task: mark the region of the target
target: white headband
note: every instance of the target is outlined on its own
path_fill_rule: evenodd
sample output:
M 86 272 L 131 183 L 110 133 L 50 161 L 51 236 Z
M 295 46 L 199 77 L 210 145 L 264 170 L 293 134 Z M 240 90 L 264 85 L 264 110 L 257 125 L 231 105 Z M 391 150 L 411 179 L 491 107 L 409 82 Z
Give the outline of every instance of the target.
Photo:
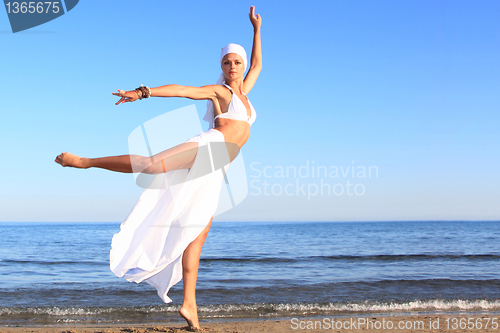
M 240 55 L 243 60 L 244 64 L 244 70 L 246 70 L 247 66 L 247 57 L 245 49 L 240 45 L 232 43 L 231 43 L 223 47 L 221 51 L 220 62 L 221 63 L 224 56 L 229 53 L 234 53 Z
M 240 45 L 231 43 L 222 48 L 220 59 L 221 64 L 224 56 L 229 53 L 234 53 L 240 55 L 243 60 L 244 64 L 244 71 L 246 71 L 247 65 L 247 57 L 245 49 Z M 209 123 L 209 129 L 215 128 L 213 123 L 214 119 L 214 109 L 212 101 L 208 99 L 207 104 L 207 110 L 205 115 L 203 119 Z M 222 72 L 216 82 L 217 85 L 223 84 L 225 78 Z

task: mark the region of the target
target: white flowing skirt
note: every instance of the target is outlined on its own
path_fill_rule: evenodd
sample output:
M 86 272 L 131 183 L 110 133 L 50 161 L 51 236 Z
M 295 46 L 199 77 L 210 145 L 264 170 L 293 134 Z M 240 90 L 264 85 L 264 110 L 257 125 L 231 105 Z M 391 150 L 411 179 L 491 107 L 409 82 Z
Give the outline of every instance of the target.
M 120 232 L 113 236 L 110 254 L 110 268 L 118 277 L 122 277 L 131 282 L 139 283 L 144 281 L 156 288 L 159 296 L 166 304 L 172 301 L 167 295 L 170 288 L 182 280 L 182 256 L 185 249 L 205 228 L 216 211 L 225 174 L 230 163 L 226 149 L 213 149 L 214 146 L 223 147 L 224 135 L 218 130 L 210 129 L 184 142 L 198 142 L 198 149 L 194 164 L 190 169 L 174 170 L 154 176 L 154 180 L 142 194 L 127 218 L 121 225 Z

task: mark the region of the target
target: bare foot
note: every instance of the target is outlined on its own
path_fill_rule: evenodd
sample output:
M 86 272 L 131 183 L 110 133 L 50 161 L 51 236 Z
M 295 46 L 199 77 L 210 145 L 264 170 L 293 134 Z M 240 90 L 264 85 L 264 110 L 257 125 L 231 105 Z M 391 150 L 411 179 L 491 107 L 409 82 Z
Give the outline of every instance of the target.
M 179 312 L 182 317 L 186 320 L 190 330 L 196 331 L 201 329 L 199 325 L 198 318 L 197 310 L 196 306 L 192 307 L 193 306 L 187 306 L 183 305 L 180 309 Z
M 76 155 L 66 152 L 64 152 L 56 157 L 55 162 L 60 164 L 64 167 L 86 168 L 88 168 L 88 167 L 85 163 L 85 158 L 82 158 Z

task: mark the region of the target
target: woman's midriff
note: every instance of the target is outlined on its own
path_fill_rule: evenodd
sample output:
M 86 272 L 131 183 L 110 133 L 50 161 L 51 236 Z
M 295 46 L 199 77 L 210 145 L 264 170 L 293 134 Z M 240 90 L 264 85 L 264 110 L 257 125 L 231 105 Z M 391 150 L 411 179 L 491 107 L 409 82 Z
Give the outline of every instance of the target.
M 226 143 L 229 152 L 230 151 L 236 152 L 244 145 L 248 139 L 250 134 L 250 124 L 246 121 L 230 119 L 226 118 L 216 118 L 215 121 L 215 125 L 214 129 L 218 130 L 224 135 L 224 139 Z

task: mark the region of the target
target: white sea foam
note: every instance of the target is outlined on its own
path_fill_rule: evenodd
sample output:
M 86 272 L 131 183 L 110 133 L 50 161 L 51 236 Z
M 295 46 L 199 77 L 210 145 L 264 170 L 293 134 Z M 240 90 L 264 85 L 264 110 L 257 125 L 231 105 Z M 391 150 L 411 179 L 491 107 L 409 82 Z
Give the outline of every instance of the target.
M 276 304 L 263 303 L 251 304 L 231 304 L 198 306 L 200 318 L 265 318 L 281 316 L 302 315 L 351 314 L 394 312 L 428 311 L 500 311 L 500 300 L 462 300 L 457 300 L 428 300 L 404 302 L 385 302 L 331 303 L 298 303 Z M 7 322 L 14 320 L 18 322 L 25 319 L 31 321 L 43 318 L 44 321 L 64 322 L 68 323 L 75 322 L 118 322 L 132 314 L 136 321 L 143 316 L 148 319 L 163 320 L 169 315 L 176 316 L 180 305 L 163 305 L 157 306 L 103 308 L 53 307 L 19 308 L 0 308 L 0 320 Z

